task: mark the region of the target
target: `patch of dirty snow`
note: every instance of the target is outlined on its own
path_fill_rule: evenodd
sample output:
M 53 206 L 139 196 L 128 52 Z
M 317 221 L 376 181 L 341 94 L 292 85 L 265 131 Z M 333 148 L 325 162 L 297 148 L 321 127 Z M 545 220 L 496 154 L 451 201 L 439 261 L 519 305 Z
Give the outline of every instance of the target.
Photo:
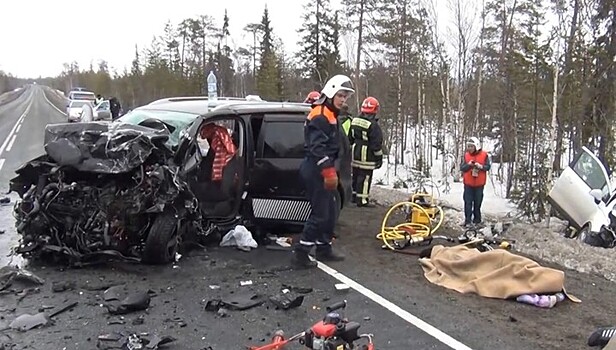
M 533 224 L 514 222 L 501 237 L 515 241 L 514 251 L 579 272 L 599 275 L 611 281 L 616 281 L 616 249 L 608 249 L 590 246 L 575 239 L 564 238 L 564 233 L 567 226 L 565 222 L 552 217 L 549 228 L 545 222 Z M 386 206 L 390 206 L 401 201 L 408 201 L 409 195 L 400 191 L 373 185 L 370 196 L 376 203 Z M 440 202 L 445 212 L 445 218 L 444 227 L 461 231 L 459 224 L 463 218 L 462 209 L 445 201 Z M 511 218 L 500 217 L 487 210 L 488 214 L 484 214 L 486 222 L 512 222 Z
M 611 281 L 616 281 L 616 250 L 590 246 L 576 239 L 565 238 L 563 234 L 567 226 L 565 222 L 553 218 L 550 227 L 546 227 L 546 223 L 528 224 L 516 223 L 504 234 L 507 238 L 516 240 L 514 246 L 517 251 L 580 272 L 600 275 Z

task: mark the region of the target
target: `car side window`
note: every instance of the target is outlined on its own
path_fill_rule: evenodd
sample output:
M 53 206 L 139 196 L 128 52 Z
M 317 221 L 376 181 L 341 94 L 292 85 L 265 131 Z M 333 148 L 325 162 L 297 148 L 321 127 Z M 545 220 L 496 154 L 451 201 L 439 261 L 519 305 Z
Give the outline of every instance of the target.
M 304 146 L 303 123 L 288 121 L 267 121 L 263 123 L 262 131 L 264 132 L 263 143 L 263 158 L 285 158 L 300 159 L 304 157 Z
M 600 189 L 604 192 L 606 192 L 608 188 L 607 184 L 607 180 L 603 174 L 602 165 L 595 160 L 592 156 L 585 152 L 582 152 L 580 156 L 576 162 L 573 167 L 574 172 L 592 189 Z

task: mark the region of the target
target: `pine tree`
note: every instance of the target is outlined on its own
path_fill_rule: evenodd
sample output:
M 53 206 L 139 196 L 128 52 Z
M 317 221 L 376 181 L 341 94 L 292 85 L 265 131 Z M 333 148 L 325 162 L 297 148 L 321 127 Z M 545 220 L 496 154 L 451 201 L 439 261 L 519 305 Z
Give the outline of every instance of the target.
M 332 14 L 329 0 L 310 1 L 304 5 L 304 14 L 302 27 L 297 31 L 301 36 L 301 41 L 298 43 L 301 48 L 297 54 L 300 64 L 300 69 L 303 75 L 310 83 L 314 85 L 313 88 L 319 89 L 330 76 L 340 73 L 342 65 L 339 49 L 340 48 L 339 37 L 341 28 L 337 18 L 337 13 Z
M 281 87 L 281 76 L 273 43 L 273 32 L 267 7 L 266 5 L 261 23 L 262 27 L 262 38 L 260 44 L 260 64 L 257 73 L 257 91 L 262 98 L 269 100 L 279 100 L 282 94 Z
M 223 96 L 233 96 L 233 79 L 234 75 L 233 62 L 231 57 L 232 51 L 228 44 L 228 40 L 230 36 L 229 25 L 229 19 L 226 8 L 225 11 L 222 28 L 217 45 L 216 63 L 217 65 L 219 75 L 218 80 L 218 89 Z

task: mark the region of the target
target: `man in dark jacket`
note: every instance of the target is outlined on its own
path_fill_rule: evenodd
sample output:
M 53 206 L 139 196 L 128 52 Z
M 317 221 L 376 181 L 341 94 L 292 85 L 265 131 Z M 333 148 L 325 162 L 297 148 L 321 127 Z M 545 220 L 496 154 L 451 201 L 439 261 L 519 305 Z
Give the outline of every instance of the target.
M 464 155 L 464 159 L 460 167 L 460 169 L 463 174 L 464 192 L 463 196 L 464 202 L 465 220 L 463 226 L 469 226 L 482 223 L 481 212 L 481 207 L 483 199 L 484 187 L 487 181 L 487 173 L 491 167 L 491 159 L 488 153 L 482 149 L 478 138 L 472 136 L 467 142 L 467 149 Z
M 334 230 L 336 217 L 336 205 L 335 194 L 338 189 L 338 178 L 335 166 L 340 146 L 340 127 L 337 120 L 339 112 L 348 98 L 354 91 L 351 80 L 347 76 L 341 75 L 336 75 L 327 82 L 321 92 L 319 99 L 313 102 L 311 111 L 307 117 L 304 128 L 305 146 L 305 156 L 300 166 L 300 175 L 306 187 L 306 192 L 311 204 L 311 214 L 306 222 L 300 239 L 294 246 L 292 262 L 294 266 L 302 268 L 316 267 L 317 263 L 309 259 L 309 251 L 316 246 L 316 259 L 326 261 L 339 261 L 345 258 L 341 255 L 334 252 L 331 245 L 331 241 Z
M 361 115 L 352 119 L 349 135 L 349 140 L 352 146 L 352 171 L 353 197 L 358 207 L 373 207 L 369 202 L 369 193 L 371 186 L 373 171 L 381 167 L 383 155 L 382 148 L 383 138 L 381 129 L 378 123 L 377 115 L 380 105 L 377 99 L 373 97 L 367 97 L 363 102 L 361 108 Z
M 119 101 L 116 97 L 112 97 L 109 101 L 110 107 L 110 111 L 112 119 L 112 120 L 116 120 L 119 116 L 121 111 L 121 106 Z

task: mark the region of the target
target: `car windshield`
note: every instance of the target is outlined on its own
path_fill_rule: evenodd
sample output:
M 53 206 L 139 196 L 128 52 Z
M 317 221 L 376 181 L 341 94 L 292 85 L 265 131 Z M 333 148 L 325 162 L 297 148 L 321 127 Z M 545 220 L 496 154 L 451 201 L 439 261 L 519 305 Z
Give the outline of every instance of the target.
M 116 120 L 116 122 L 121 122 L 136 125 L 148 119 L 157 119 L 176 128 L 171 134 L 167 143 L 171 146 L 175 146 L 179 143 L 180 133 L 184 130 L 196 119 L 198 115 L 189 113 L 163 110 L 144 110 L 137 109 L 128 113 Z
M 80 108 L 84 106 L 84 105 L 90 103 L 87 101 L 74 101 L 70 103 L 70 108 Z

